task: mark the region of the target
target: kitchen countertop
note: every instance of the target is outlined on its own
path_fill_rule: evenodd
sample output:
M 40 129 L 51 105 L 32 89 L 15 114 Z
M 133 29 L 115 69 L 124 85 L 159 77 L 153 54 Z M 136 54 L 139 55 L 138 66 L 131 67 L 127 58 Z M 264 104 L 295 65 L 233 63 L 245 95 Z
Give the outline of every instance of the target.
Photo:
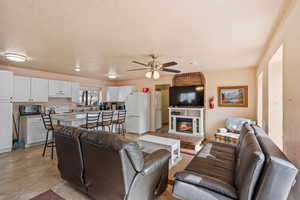
M 109 112 L 109 110 L 104 110 L 102 111 L 95 111 L 81 112 L 71 113 L 55 114 L 51 115 L 51 116 L 53 120 L 66 121 L 81 121 L 86 119 L 86 115 L 87 113 L 94 114 L 92 113 L 97 114 L 100 112 Z M 114 115 L 119 111 L 117 110 L 115 110 L 114 113 Z

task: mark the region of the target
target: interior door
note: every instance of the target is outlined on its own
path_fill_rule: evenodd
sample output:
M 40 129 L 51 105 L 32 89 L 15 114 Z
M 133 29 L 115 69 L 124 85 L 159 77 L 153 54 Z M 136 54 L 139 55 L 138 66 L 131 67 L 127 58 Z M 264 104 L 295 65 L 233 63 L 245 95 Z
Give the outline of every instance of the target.
M 162 93 L 160 91 L 156 91 L 155 94 L 155 101 L 156 109 L 155 114 L 156 118 L 155 119 L 156 129 L 158 129 L 162 128 Z

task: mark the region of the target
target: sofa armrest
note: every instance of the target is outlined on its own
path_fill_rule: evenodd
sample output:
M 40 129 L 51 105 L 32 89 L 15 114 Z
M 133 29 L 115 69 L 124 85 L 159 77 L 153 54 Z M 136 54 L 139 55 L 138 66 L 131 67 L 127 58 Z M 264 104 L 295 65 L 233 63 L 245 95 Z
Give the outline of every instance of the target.
M 180 171 L 182 172 L 177 172 L 175 175 L 175 180 L 177 180 L 194 185 L 205 188 L 220 194 L 225 195 L 231 198 L 235 199 L 239 198 L 237 196 L 237 192 L 234 186 L 231 185 L 227 183 L 216 178 L 190 171 Z
M 170 152 L 166 150 L 162 149 L 160 149 L 147 156 L 146 156 L 144 164 L 144 169 L 142 170 L 142 174 L 145 175 L 151 174 L 153 172 L 160 168 L 167 162 L 168 162 L 171 156 Z

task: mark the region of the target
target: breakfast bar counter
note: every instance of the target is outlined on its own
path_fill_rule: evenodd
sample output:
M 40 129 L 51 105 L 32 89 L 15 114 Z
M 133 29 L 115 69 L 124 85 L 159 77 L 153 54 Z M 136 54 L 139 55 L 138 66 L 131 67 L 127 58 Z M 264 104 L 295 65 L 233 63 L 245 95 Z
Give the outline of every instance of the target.
M 110 112 L 110 110 L 105 110 L 101 111 L 97 111 L 81 112 L 71 113 L 55 114 L 51 115 L 52 119 L 55 124 L 61 124 L 59 125 L 69 126 L 78 127 L 81 125 L 86 123 L 86 119 L 87 113 L 89 114 L 93 114 L 97 115 L 100 112 Z M 120 110 L 114 110 L 113 113 L 113 120 L 116 120 L 118 115 L 118 111 Z M 101 120 L 101 115 L 99 120 L 100 122 Z

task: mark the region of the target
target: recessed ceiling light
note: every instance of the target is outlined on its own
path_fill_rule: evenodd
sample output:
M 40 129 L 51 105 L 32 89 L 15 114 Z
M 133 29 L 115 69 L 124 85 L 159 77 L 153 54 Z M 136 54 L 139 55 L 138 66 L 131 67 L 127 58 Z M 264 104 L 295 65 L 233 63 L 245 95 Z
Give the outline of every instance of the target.
M 25 62 L 29 60 L 29 57 L 26 56 L 21 54 L 13 53 L 4 53 L 5 58 L 11 61 L 18 62 Z

